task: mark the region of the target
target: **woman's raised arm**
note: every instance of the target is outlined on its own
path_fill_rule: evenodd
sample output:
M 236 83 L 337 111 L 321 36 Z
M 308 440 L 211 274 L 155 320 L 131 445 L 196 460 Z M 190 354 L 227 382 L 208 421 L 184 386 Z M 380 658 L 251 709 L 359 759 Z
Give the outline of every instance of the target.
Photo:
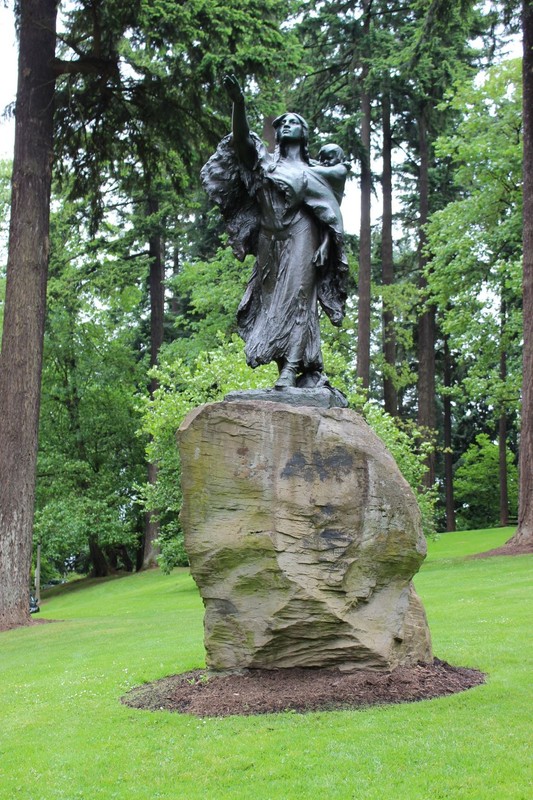
M 244 97 L 239 83 L 234 75 L 226 75 L 224 78 L 224 86 L 229 96 L 233 103 L 232 118 L 232 127 L 234 147 L 238 158 L 245 167 L 252 169 L 255 164 L 256 156 L 256 150 L 250 134 L 250 130 L 246 115 Z

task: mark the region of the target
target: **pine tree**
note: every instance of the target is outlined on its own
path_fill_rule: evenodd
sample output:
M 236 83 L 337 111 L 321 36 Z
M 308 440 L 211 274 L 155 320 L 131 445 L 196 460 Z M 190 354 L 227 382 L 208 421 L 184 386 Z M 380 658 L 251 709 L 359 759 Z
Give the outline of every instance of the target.
M 12 203 L 6 283 L 6 293 L 0 371 L 0 627 L 27 623 L 29 619 L 29 586 L 41 376 L 48 262 L 48 237 L 53 136 L 54 71 L 56 0 L 20 0 L 20 41 L 12 190 Z
M 533 3 L 529 0 L 523 0 L 522 9 L 523 55 L 523 232 L 523 293 L 524 327 L 522 404 L 519 472 L 520 476 L 519 495 L 519 511 L 518 530 L 509 542 L 530 549 L 533 545 Z

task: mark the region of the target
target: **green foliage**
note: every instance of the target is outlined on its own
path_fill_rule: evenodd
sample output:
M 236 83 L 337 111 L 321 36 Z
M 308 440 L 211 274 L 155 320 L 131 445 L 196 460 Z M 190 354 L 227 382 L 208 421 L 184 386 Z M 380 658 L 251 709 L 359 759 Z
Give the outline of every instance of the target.
M 279 59 L 289 71 L 299 61 L 299 46 L 293 31 L 281 25 L 289 13 L 288 0 L 236 0 L 228 7 L 211 0 L 192 0 L 186 3 L 163 0 L 156 3 L 145 0 L 126 5 L 120 0 L 98 0 L 94 2 L 73 4 L 65 13 L 61 53 L 67 60 L 79 55 L 79 71 L 69 69 L 57 82 L 57 145 L 59 174 L 66 179 L 74 196 L 88 198 L 94 230 L 101 220 L 103 207 L 109 202 L 109 181 L 124 186 L 125 179 L 133 186 L 146 185 L 164 175 L 170 179 L 177 191 L 197 182 L 199 169 L 215 142 L 227 131 L 229 106 L 220 79 L 229 70 L 256 82 L 256 88 L 273 83 Z
M 521 103 L 520 62 L 516 60 L 489 70 L 483 83 L 461 85 L 448 102 L 463 115 L 454 135 L 439 138 L 436 146 L 440 157 L 452 160 L 456 167 L 456 180 L 461 196 L 433 216 L 427 230 L 431 265 L 428 275 L 434 298 L 442 308 L 452 305 L 446 322 L 448 331 L 459 334 L 468 328 L 469 317 L 473 314 L 477 318 L 483 305 L 478 297 L 483 289 L 493 290 L 502 286 L 515 295 L 519 287 L 521 242 Z
M 500 507 L 499 498 L 499 447 L 485 434 L 479 434 L 461 458 L 455 474 L 454 488 L 455 498 L 460 507 L 457 516 L 457 524 L 462 529 L 488 527 L 499 524 Z M 510 517 L 516 517 L 518 505 L 518 471 L 511 452 L 507 452 L 507 474 Z
M 243 263 L 237 260 L 229 247 L 220 247 L 212 260 L 204 261 L 185 262 L 176 276 L 168 282 L 175 294 L 180 298 L 182 307 L 186 306 L 183 312 L 175 320 L 178 336 L 183 338 L 181 343 L 176 342 L 173 346 L 174 352 L 180 351 L 188 361 L 198 356 L 203 350 L 210 349 L 219 343 L 219 333 L 229 336 L 236 332 L 236 316 L 237 308 L 252 270 L 254 257 L 249 255 Z
M 0 159 L 0 275 L 4 272 L 7 261 L 7 247 L 10 210 L 11 184 L 12 165 L 11 161 Z
M 93 484 L 88 491 L 82 493 L 76 489 L 69 494 L 63 487 L 57 490 L 57 498 L 50 499 L 36 511 L 34 530 L 35 542 L 42 542 L 42 558 L 49 571 L 62 576 L 72 569 L 85 573 L 90 572 L 91 562 L 89 543 L 93 538 L 103 551 L 109 551 L 116 547 L 129 547 L 133 555 L 138 542 L 138 532 L 133 527 L 128 517 L 128 510 L 126 502 L 121 505 L 118 498 L 110 491 L 103 490 L 101 486 Z M 120 567 L 125 568 L 125 564 L 121 562 Z
M 107 249 L 94 247 L 74 205 L 64 203 L 53 216 L 51 228 L 52 241 L 41 405 L 35 536 L 42 543 L 42 559 L 63 573 L 66 560 L 75 557 L 83 570 L 90 568 L 90 545 L 110 555 L 119 548 L 122 554 L 118 567 L 133 560 L 140 535 L 141 514 L 134 487 L 145 475 L 143 442 L 137 437 L 138 418 L 135 410 L 136 396 L 145 379 L 145 370 L 138 349 L 138 288 L 130 283 L 140 265 L 122 260 L 115 250 L 110 228 Z
M 417 373 L 414 367 L 414 355 L 415 348 L 414 333 L 420 306 L 420 291 L 418 287 L 416 277 L 410 272 L 402 276 L 400 264 L 397 264 L 397 280 L 391 285 L 379 285 L 373 284 L 373 297 L 377 303 L 378 317 L 375 321 L 376 338 L 382 335 L 381 329 L 382 325 L 381 311 L 385 304 L 392 314 L 394 319 L 393 328 L 396 345 L 396 363 L 392 366 L 386 363 L 384 354 L 380 342 L 376 344 L 376 352 L 372 353 L 372 369 L 376 377 L 384 376 L 391 379 L 398 392 L 404 393 L 417 382 Z M 374 394 L 378 396 L 381 391 L 382 381 Z
M 170 521 L 162 528 L 157 540 L 161 552 L 157 558 L 158 564 L 164 574 L 169 574 L 176 567 L 184 567 L 189 565 L 188 555 L 185 549 L 183 534 L 177 520 Z
M 372 428 L 387 446 L 394 458 L 401 472 L 411 487 L 417 499 L 422 517 L 422 523 L 425 535 L 430 537 L 435 531 L 435 506 L 437 497 L 435 488 L 429 489 L 423 489 L 423 477 L 427 470 L 427 458 L 433 447 L 427 436 L 413 423 L 404 423 L 399 419 L 388 414 L 379 406 L 374 403 L 367 403 L 363 408 L 363 415 Z
M 480 398 L 493 407 L 496 418 L 504 410 L 516 410 L 521 382 L 521 228 L 522 208 L 521 185 L 522 161 L 521 136 L 521 65 L 518 59 L 488 70 L 483 80 L 461 84 L 447 102 L 461 115 L 455 133 L 440 138 L 436 145 L 439 157 L 452 160 L 460 197 L 432 216 L 428 229 L 428 251 L 431 257 L 427 277 L 433 300 L 440 309 L 442 324 L 457 360 L 468 369 L 457 395 Z M 508 376 L 500 375 L 501 353 L 506 353 Z

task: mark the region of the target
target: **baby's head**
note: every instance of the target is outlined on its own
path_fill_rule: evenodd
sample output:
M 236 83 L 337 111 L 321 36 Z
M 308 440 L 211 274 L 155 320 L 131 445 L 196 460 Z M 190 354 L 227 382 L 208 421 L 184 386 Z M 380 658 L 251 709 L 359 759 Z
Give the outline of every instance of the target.
M 319 162 L 324 166 L 334 166 L 344 161 L 345 157 L 344 152 L 341 147 L 335 144 L 327 144 L 322 147 L 319 152 L 318 157 Z

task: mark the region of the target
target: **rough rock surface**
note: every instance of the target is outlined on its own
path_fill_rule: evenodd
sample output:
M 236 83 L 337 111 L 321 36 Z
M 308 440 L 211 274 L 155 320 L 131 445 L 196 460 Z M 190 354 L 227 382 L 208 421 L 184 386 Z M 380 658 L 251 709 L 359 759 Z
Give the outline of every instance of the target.
M 224 402 L 198 407 L 186 417 L 179 431 L 183 496 L 182 521 L 192 573 L 205 603 L 205 641 L 207 666 L 217 671 L 250 668 L 335 667 L 341 670 L 369 669 L 384 670 L 433 660 L 425 613 L 410 581 L 425 557 L 426 548 L 415 498 L 387 449 L 361 417 L 348 409 L 297 408 L 270 402 Z

